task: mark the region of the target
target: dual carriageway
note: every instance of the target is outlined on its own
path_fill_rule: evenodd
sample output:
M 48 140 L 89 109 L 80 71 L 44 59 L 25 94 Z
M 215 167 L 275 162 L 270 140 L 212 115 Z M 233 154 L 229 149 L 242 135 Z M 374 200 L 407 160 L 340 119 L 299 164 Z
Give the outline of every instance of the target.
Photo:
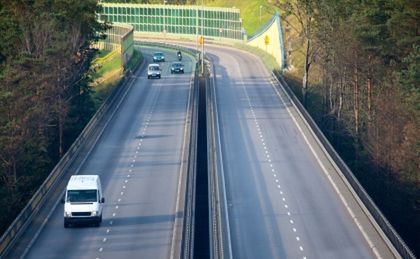
M 209 238 L 209 251 L 195 251 L 195 258 L 394 258 L 395 252 L 386 239 L 374 226 L 352 192 L 315 138 L 309 127 L 278 82 L 255 55 L 228 47 L 210 45 L 206 48 L 213 82 L 206 91 L 211 98 L 207 98 L 207 119 L 214 132 L 206 137 L 214 145 L 207 149 L 209 162 L 216 160 L 218 164 L 217 177 L 211 178 L 215 168 L 209 165 L 209 198 L 219 191 L 224 195 L 217 196 L 216 201 L 209 200 L 208 233 L 216 233 Z M 127 82 L 112 112 L 101 125 L 102 129 L 95 144 L 86 151 L 83 161 L 68 168 L 67 174 L 98 174 L 101 178 L 106 199 L 102 224 L 99 228 L 83 227 L 63 228 L 63 205 L 58 202 L 62 192 L 58 190 L 45 208 L 44 216 L 34 220 L 9 251 L 8 258 L 178 258 L 194 254 L 193 246 L 200 243 L 199 239 L 185 241 L 185 231 L 194 234 L 194 225 L 199 219 L 185 220 L 190 215 L 184 205 L 194 198 L 197 193 L 188 194 L 188 187 L 195 178 L 189 176 L 189 157 L 196 145 L 190 136 L 195 130 L 197 101 L 196 61 L 194 56 L 184 54 L 185 75 L 170 75 L 170 62 L 176 60 L 176 50 L 153 47 L 141 47 L 145 61 Z M 164 51 L 167 61 L 162 64 L 162 79 L 147 80 L 146 68 L 153 52 Z M 200 206 L 196 204 L 188 209 L 193 211 Z M 215 250 L 213 243 L 223 243 Z M 214 191 L 214 178 L 218 187 Z

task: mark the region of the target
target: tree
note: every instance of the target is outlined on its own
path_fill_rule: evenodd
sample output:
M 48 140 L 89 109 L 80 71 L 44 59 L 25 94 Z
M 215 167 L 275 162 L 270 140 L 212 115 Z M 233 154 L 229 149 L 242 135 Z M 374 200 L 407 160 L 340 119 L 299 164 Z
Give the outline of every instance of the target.
M 304 72 L 302 83 L 302 93 L 303 103 L 306 107 L 307 99 L 307 95 L 309 80 L 309 75 L 310 69 L 316 55 L 317 47 L 315 42 L 314 33 L 316 22 L 314 18 L 315 12 L 315 1 L 307 0 L 293 0 L 289 1 L 277 0 L 276 4 L 282 11 L 281 16 L 286 23 L 293 29 L 296 31 L 299 36 L 303 46 L 304 58 L 303 70 Z M 296 25 L 287 19 L 291 16 L 297 21 Z

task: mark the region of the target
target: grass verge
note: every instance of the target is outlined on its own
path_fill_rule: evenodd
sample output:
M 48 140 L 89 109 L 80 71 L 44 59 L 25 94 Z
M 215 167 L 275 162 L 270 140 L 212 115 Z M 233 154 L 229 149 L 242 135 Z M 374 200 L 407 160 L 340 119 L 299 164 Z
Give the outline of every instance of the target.
M 108 58 L 108 59 L 99 65 L 99 68 L 94 76 L 95 80 L 92 85 L 93 91 L 94 89 L 93 99 L 95 103 L 95 107 L 98 108 L 105 100 L 111 91 L 117 86 L 124 75 L 124 71 L 122 65 L 121 55 L 117 54 L 118 55 L 112 55 L 112 58 Z M 132 57 L 127 66 L 126 71 L 133 70 L 140 64 L 143 58 L 142 54 L 139 50 L 135 49 Z M 111 53 L 105 54 L 101 53 L 103 57 Z

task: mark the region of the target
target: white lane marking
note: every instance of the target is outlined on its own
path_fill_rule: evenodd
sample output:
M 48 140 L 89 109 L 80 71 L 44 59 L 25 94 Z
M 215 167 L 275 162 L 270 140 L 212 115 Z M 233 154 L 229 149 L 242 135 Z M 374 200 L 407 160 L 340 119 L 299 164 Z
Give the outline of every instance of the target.
M 248 102 L 248 104 L 251 109 L 259 136 L 266 155 L 273 173 L 275 172 L 273 164 L 271 162 L 270 156 L 266 146 L 266 144 L 263 138 L 258 121 L 255 115 L 252 110 L 252 106 L 250 97 L 249 96 L 245 87 L 244 83 L 242 82 L 244 92 L 247 98 Z M 294 224 L 294 222 L 291 218 L 289 223 Z M 303 247 L 299 246 L 299 250 L 303 251 Z M 282 197 L 283 202 L 286 202 L 286 198 Z M 287 209 L 288 209 L 288 205 L 286 204 L 283 206 Z M 291 215 L 289 211 L 287 211 L 287 214 L 290 218 L 290 214 Z M 275 182 L 277 183 L 280 181 L 277 179 L 275 179 Z M 297 236 L 296 239 L 298 241 L 301 239 Z M 240 75 L 242 76 L 241 73 L 240 69 L 238 69 Z M 281 185 L 277 185 L 277 186 L 280 190 Z M 293 228 L 294 232 L 296 232 L 295 228 Z M 283 195 L 282 191 L 279 192 Z M 276 177 L 276 174 L 274 174 L 274 177 Z
M 119 197 L 118 202 L 121 202 L 121 198 L 120 199 Z
M 121 188 L 126 189 L 126 186 L 125 185 Z
M 280 189 L 282 187 L 279 185 L 276 186 Z
M 128 183 L 128 180 L 125 180 L 125 183 Z
M 102 246 L 100 249 L 99 247 L 99 252 L 102 252 L 103 250 Z
M 117 205 L 116 204 L 115 209 L 118 209 L 120 207 Z
M 113 225 L 113 221 L 112 220 L 108 223 L 111 225 Z
M 112 216 L 115 217 L 116 215 L 116 213 L 113 213 Z
M 121 192 L 120 195 L 123 195 L 124 193 L 125 192 Z
M 296 228 L 292 228 L 293 232 L 296 232 L 297 231 Z
M 110 231 L 110 229 L 107 229 L 106 233 L 108 234 Z
M 103 238 L 103 240 L 101 241 L 106 242 L 107 240 L 107 238 Z
M 129 169 L 130 174 L 132 171 L 132 169 Z
M 128 178 L 132 175 L 127 175 L 127 179 Z

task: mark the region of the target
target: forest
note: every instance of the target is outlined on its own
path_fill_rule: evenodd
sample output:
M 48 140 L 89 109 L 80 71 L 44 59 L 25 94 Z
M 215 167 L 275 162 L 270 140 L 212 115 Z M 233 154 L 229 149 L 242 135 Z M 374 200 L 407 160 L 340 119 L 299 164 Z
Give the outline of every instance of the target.
M 420 0 L 348 0 L 344 1 L 328 0 L 296 0 L 288 1 L 278 0 L 273 4 L 280 9 L 286 37 L 286 43 L 289 66 L 286 75 L 298 96 L 340 154 L 387 217 L 413 250 L 419 255 L 420 225 L 420 56 Z
M 99 9 L 96 0 L 73 1 L 69 0 L 0 0 L 0 174 L 0 234 L 4 231 L 16 216 L 78 135 L 95 111 L 95 107 L 91 97 L 92 90 L 89 85 L 92 76 L 91 63 L 96 51 L 89 46 L 100 37 L 100 33 L 108 26 L 97 21 L 96 13 Z
M 420 0 L 268 0 L 267 4 L 279 9 L 284 29 L 288 67 L 285 75 L 298 96 L 340 154 L 386 216 L 415 253 L 420 256 L 420 157 Z M 0 0 L 0 208 L 0 233 L 4 231 L 81 131 L 95 111 L 90 84 L 92 78 L 91 63 L 96 51 L 89 47 L 108 26 L 95 20 L 98 7 L 97 0 Z M 163 0 L 109 0 L 105 2 L 123 2 L 163 4 Z M 168 0 L 165 4 L 195 4 L 196 0 Z M 234 1 L 226 0 L 226 6 L 231 6 Z M 259 0 L 243 0 L 254 3 Z

